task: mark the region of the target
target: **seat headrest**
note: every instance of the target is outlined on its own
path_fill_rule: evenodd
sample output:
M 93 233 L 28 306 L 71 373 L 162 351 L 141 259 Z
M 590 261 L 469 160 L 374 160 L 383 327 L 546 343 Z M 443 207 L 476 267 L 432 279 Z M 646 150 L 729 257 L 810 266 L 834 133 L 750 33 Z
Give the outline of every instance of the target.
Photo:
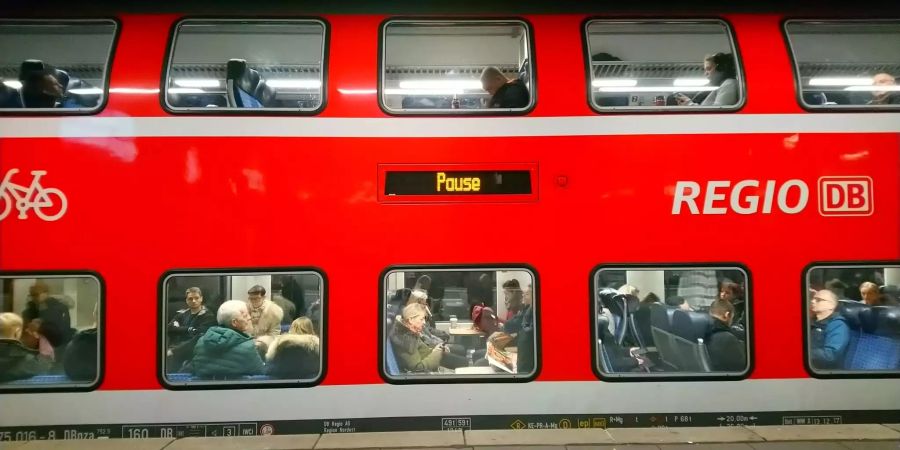
M 24 82 L 29 76 L 37 72 L 42 72 L 46 69 L 44 63 L 40 60 L 33 60 L 29 59 L 22 62 L 20 69 L 19 76 L 19 80 Z
M 712 318 L 706 313 L 691 311 L 679 310 L 674 311 L 673 318 L 673 333 L 689 341 L 695 342 L 700 338 L 704 338 L 709 330 Z
M 598 314 L 598 320 L 597 327 L 598 325 L 598 330 L 604 330 L 604 329 L 608 330 L 609 324 L 609 317 L 601 314 Z M 603 338 L 602 334 L 597 336 L 599 338 Z
M 655 303 L 650 305 L 650 315 L 651 325 L 666 331 L 670 331 L 672 328 L 674 313 L 677 309 L 661 304 Z
M 885 336 L 891 336 L 900 337 L 900 307 L 894 306 L 876 306 L 868 308 L 860 313 L 860 320 L 863 330 L 867 333 Z
M 260 82 L 260 75 L 256 70 L 249 68 L 245 60 L 236 59 L 232 59 L 227 62 L 226 73 L 227 79 L 234 80 L 235 85 L 253 96 Z
M 615 305 L 614 297 L 619 294 L 615 289 L 609 288 L 602 288 L 598 293 L 599 298 L 602 305 L 605 308 L 615 312 L 621 309 L 617 307 Z
M 848 325 L 851 329 L 858 330 L 861 328 L 861 314 L 865 311 L 869 310 L 871 307 L 861 302 L 850 300 L 840 300 L 838 311 L 845 319 Z

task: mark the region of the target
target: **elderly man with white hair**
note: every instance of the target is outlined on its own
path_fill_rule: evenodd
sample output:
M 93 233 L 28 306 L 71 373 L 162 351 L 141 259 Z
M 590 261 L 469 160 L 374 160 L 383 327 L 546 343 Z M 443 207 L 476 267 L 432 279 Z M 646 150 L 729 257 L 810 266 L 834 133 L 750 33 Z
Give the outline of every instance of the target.
M 810 356 L 813 367 L 819 369 L 842 369 L 844 356 L 848 347 L 850 338 L 850 330 L 844 318 L 838 310 L 839 302 L 837 297 L 831 290 L 823 289 L 815 292 L 810 302 L 810 310 L 813 321 L 811 325 L 810 344 Z
M 230 300 L 223 303 L 219 308 L 217 314 L 218 326 L 210 327 L 198 341 L 194 349 L 193 364 L 193 372 L 200 377 L 232 377 L 248 375 L 260 375 L 265 373 L 265 367 L 254 340 L 249 334 L 252 329 L 252 321 L 245 302 L 237 300 Z

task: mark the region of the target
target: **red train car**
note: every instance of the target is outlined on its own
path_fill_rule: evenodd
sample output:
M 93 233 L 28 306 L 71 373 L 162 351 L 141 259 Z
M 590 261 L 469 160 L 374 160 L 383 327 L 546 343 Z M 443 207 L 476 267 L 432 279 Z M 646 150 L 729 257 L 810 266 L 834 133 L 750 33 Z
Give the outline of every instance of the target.
M 876 18 L 814 15 L 775 7 L 692 9 L 501 5 L 434 9 L 402 2 L 394 5 L 242 5 L 24 10 L 14 5 L 0 21 L 0 365 L 0 441 L 100 437 L 206 436 L 401 430 L 845 423 L 899 421 L 900 286 L 900 88 L 897 6 Z

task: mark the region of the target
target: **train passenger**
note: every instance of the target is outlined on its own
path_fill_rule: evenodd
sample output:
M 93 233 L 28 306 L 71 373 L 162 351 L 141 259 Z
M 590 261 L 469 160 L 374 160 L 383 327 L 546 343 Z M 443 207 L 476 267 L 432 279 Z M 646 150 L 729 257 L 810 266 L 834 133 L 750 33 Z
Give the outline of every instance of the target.
M 738 284 L 730 281 L 726 281 L 721 284 L 719 295 L 719 298 L 730 302 L 734 307 L 733 322 L 741 326 L 742 327 L 744 323 L 745 307 L 745 303 L 743 297 L 743 288 Z
M 312 322 L 308 317 L 303 316 L 296 319 L 292 322 L 288 333 L 296 335 L 317 335 L 317 333 Z
M 873 306 L 896 306 L 897 304 L 896 300 L 889 295 L 885 295 L 879 287 L 875 283 L 869 282 L 865 282 L 860 285 L 859 291 L 860 290 L 862 301 L 868 305 Z
M 286 298 L 281 294 L 282 290 L 281 286 L 277 281 L 273 280 L 271 301 L 282 309 L 283 315 L 281 325 L 285 326 L 289 326 L 297 316 L 297 310 L 295 304 Z
M 510 320 L 523 309 L 525 305 L 523 304 L 524 294 L 517 279 L 511 279 L 503 283 L 502 288 L 503 288 L 504 300 L 507 311 L 505 320 Z
M 896 105 L 900 104 L 900 91 L 883 90 L 885 91 L 872 91 L 872 99 L 866 104 L 873 105 Z M 873 86 L 896 86 L 896 81 L 895 77 L 887 73 L 877 73 L 873 78 Z
M 416 372 L 429 372 L 436 371 L 441 366 L 451 369 L 467 366 L 466 358 L 450 353 L 449 349 L 441 344 L 430 346 L 424 339 L 423 334 L 426 318 L 426 311 L 424 306 L 418 303 L 413 303 L 406 306 L 392 329 L 389 339 L 401 370 Z
M 528 294 L 522 293 L 522 303 L 518 306 L 516 314 L 509 319 L 504 325 L 504 332 L 511 335 L 515 335 L 515 341 L 518 352 L 517 368 L 517 372 L 522 373 L 530 373 L 534 368 L 534 316 L 531 301 L 532 300 L 531 287 L 527 289 Z M 508 283 L 515 282 L 516 289 L 519 286 L 518 281 L 514 279 L 507 282 Z
M 450 337 L 448 332 L 438 329 L 435 326 L 433 315 L 427 304 L 427 295 L 425 291 L 418 289 L 413 289 L 410 294 L 406 304 L 420 304 L 426 310 L 426 322 L 422 332 L 423 338 L 429 346 L 445 345 L 450 352 L 464 357 L 467 349 L 463 346 L 458 344 L 448 344 Z
M 25 106 L 29 108 L 53 108 L 59 106 L 65 94 L 64 86 L 57 79 L 50 70 L 39 70 L 28 73 L 23 80 L 22 96 Z
M 45 338 L 53 348 L 57 358 L 61 358 L 67 345 L 75 332 L 71 327 L 71 321 L 69 309 L 72 304 L 71 300 L 63 296 L 50 296 L 48 284 L 37 280 L 29 289 L 29 300 L 22 315 L 25 325 L 25 330 L 30 334 Z
M 684 298 L 676 295 L 677 296 L 672 296 L 668 297 L 665 301 L 666 305 L 687 311 L 694 311 L 690 304 L 686 302 Z
M 492 95 L 488 103 L 488 108 L 523 108 L 528 106 L 530 95 L 527 88 L 521 80 L 515 79 L 508 79 L 497 67 L 488 67 L 483 70 L 480 78 L 483 89 Z
M 177 312 L 167 327 L 168 347 L 166 354 L 167 358 L 167 367 L 177 371 L 184 363 L 192 358 L 194 347 L 199 339 L 208 329 L 217 323 L 214 314 L 205 307 L 201 289 L 197 287 L 190 287 L 185 292 L 185 301 L 187 308 L 182 309 Z
M 99 302 L 94 304 L 93 317 L 94 322 L 93 327 L 77 332 L 69 344 L 64 356 L 63 365 L 65 373 L 71 380 L 78 381 L 92 381 L 96 379 L 98 367 L 98 312 Z
M 850 340 L 850 330 L 844 318 L 837 310 L 839 304 L 838 299 L 833 292 L 825 289 L 815 292 L 810 304 L 810 310 L 813 316 L 811 339 L 811 358 L 813 366 L 820 369 L 837 369 L 842 368 L 842 362 Z
M 735 314 L 735 306 L 725 298 L 720 298 L 712 303 L 709 309 L 709 314 L 712 320 L 710 329 L 706 336 L 706 344 L 710 359 L 712 370 L 717 371 L 737 372 L 745 369 L 747 360 L 745 349 L 745 345 L 733 331 L 731 327 Z
M 840 299 L 846 298 L 846 292 L 848 285 L 839 279 L 835 278 L 825 283 L 825 288 L 831 291 Z
M 257 344 L 249 334 L 252 330 L 252 321 L 245 302 L 237 300 L 228 300 L 221 305 L 217 313 L 217 326 L 210 327 L 205 334 L 200 337 L 195 348 L 192 363 L 194 374 L 203 377 L 257 375 L 265 373 L 265 367 L 257 348 Z
M 262 342 L 266 344 L 265 358 L 267 366 L 267 374 L 274 377 L 289 379 L 308 379 L 315 378 L 319 372 L 320 360 L 319 356 L 320 340 L 315 331 L 312 321 L 306 317 L 300 317 L 293 321 L 288 332 L 275 337 L 263 336 L 257 339 L 258 343 Z
M 716 90 L 711 91 L 698 105 L 703 106 L 728 106 L 737 104 L 739 96 L 735 59 L 731 53 L 720 53 L 705 56 L 703 65 L 705 75 L 709 82 L 709 86 L 717 86 Z M 693 99 L 683 94 L 677 93 L 675 98 L 679 106 L 697 106 Z
M 36 351 L 28 348 L 19 341 L 23 332 L 23 319 L 15 313 L 0 313 L 0 382 L 5 382 L 28 378 L 48 372 L 51 367 L 51 361 L 41 355 Z
M 252 322 L 252 327 L 250 335 L 254 337 L 267 336 L 276 336 L 280 334 L 280 327 L 284 313 L 282 309 L 270 300 L 266 298 L 266 289 L 259 285 L 255 285 L 247 291 L 248 297 L 247 306 Z

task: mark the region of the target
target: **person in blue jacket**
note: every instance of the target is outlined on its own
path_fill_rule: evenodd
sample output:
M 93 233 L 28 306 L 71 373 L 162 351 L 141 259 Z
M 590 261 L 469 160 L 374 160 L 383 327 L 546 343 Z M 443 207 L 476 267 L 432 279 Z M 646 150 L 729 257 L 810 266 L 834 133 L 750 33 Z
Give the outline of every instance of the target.
M 849 344 L 850 336 L 850 330 L 845 319 L 838 310 L 838 298 L 832 291 L 824 289 L 816 292 L 810 302 L 810 311 L 813 317 L 810 338 L 810 356 L 813 367 L 817 369 L 842 369 L 844 357 Z

